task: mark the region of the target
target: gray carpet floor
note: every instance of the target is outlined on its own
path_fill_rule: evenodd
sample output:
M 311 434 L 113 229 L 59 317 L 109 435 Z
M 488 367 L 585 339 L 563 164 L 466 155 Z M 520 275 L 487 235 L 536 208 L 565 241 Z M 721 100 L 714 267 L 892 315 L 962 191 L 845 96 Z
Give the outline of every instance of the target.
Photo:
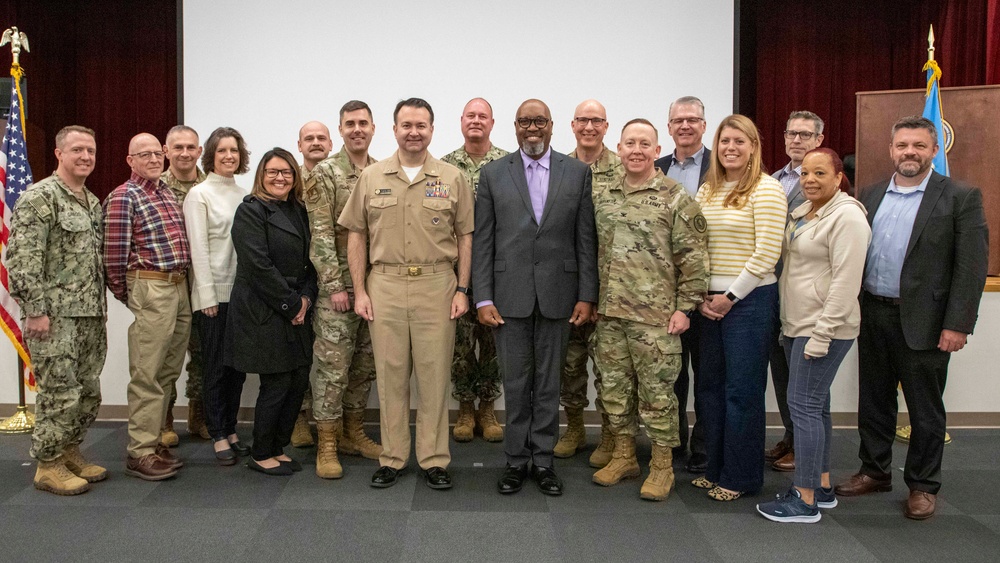
M 111 470 L 111 477 L 78 497 L 60 497 L 32 488 L 35 463 L 28 457 L 29 437 L 0 435 L 0 561 L 376 561 L 530 561 L 534 562 L 645 561 L 1000 561 L 1000 506 L 996 484 L 1000 479 L 1000 429 L 952 429 L 953 444 L 946 446 L 942 488 L 935 517 L 918 523 L 901 516 L 907 492 L 900 470 L 907 446 L 894 447 L 894 491 L 861 498 L 841 498 L 839 507 L 825 511 L 819 524 L 776 524 L 758 516 L 753 505 L 789 488 L 791 475 L 767 470 L 763 493 L 727 504 L 714 501 L 688 483 L 692 477 L 678 467 L 678 485 L 666 502 L 654 503 L 639 500 L 640 478 L 607 489 L 592 484 L 587 452 L 557 462 L 556 469 L 567 485 L 563 497 L 544 497 L 529 483 L 518 495 L 500 496 L 494 486 L 504 463 L 501 446 L 478 440 L 468 444 L 452 443 L 454 489 L 445 492 L 427 489 L 418 471 L 408 470 L 396 486 L 378 491 L 368 485 L 376 462 L 344 455 L 345 477 L 336 481 L 323 481 L 313 474 L 315 449 L 286 449 L 307 467 L 292 477 L 268 477 L 239 466 L 216 467 L 210 444 L 184 435 L 175 453 L 187 462 L 177 478 L 153 484 L 123 475 L 127 425 L 122 422 L 98 422 L 92 427 L 82 451 Z M 845 478 L 857 469 L 858 434 L 852 429 L 837 429 L 833 449 L 833 480 Z M 648 441 L 640 440 L 639 454 L 645 477 L 649 455 Z M 591 449 L 597 441 L 597 429 L 590 429 Z M 768 443 L 777 440 L 777 430 L 770 430 Z M 249 427 L 240 427 L 241 434 L 250 439 Z

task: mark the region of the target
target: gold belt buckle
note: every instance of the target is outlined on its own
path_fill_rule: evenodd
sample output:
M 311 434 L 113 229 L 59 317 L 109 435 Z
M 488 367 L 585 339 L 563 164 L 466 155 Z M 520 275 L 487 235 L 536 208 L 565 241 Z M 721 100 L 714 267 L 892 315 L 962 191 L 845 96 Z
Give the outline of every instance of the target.
M 418 276 L 422 274 L 422 268 L 419 266 L 409 266 L 407 272 L 408 276 Z

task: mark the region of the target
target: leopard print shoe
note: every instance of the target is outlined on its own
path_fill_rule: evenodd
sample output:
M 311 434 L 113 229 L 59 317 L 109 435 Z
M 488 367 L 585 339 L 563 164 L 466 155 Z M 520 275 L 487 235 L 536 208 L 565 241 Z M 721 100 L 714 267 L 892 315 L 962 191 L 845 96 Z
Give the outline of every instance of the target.
M 697 488 L 704 489 L 708 490 L 716 488 L 717 484 L 708 480 L 706 477 L 702 476 L 693 480 L 691 484 Z
M 743 494 L 742 492 L 736 491 L 735 492 L 726 490 L 716 485 L 715 487 L 708 491 L 707 495 L 711 498 L 718 501 L 727 502 L 734 501 L 740 498 Z

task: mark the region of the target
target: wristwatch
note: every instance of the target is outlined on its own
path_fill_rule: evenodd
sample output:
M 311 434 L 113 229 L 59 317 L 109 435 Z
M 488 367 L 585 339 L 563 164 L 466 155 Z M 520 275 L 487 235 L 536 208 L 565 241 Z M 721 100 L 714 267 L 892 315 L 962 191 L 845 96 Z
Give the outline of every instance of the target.
M 462 293 L 468 296 L 470 292 L 469 288 L 460 286 L 456 287 L 456 292 Z
M 740 300 L 737 296 L 730 291 L 727 291 L 725 294 L 726 298 L 728 299 L 734 304 L 738 303 Z

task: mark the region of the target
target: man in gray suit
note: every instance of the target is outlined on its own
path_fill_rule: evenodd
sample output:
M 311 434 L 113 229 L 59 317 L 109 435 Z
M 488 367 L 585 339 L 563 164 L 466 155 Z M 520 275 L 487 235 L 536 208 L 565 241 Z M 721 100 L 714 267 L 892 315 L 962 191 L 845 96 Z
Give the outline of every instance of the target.
M 475 210 L 476 226 L 473 242 L 473 284 L 479 322 L 494 328 L 498 359 L 504 383 L 506 415 L 505 450 L 507 466 L 497 485 L 500 493 L 518 492 L 528 474 L 528 461 L 532 462 L 531 474 L 543 494 L 560 495 L 564 486 L 553 470 L 553 452 L 558 432 L 560 372 L 565 359 L 570 325 L 579 326 L 591 320 L 598 296 L 597 251 L 590 168 L 586 164 L 550 149 L 552 122 L 549 108 L 540 100 L 528 99 L 518 108 L 514 126 L 520 150 L 486 165 L 481 174 Z
M 801 110 L 790 113 L 784 133 L 786 153 L 791 161 L 772 175 L 783 185 L 787 199 L 789 216 L 794 209 L 806 201 L 799 178 L 802 162 L 807 152 L 822 145 L 824 122 L 818 115 L 810 111 Z M 783 347 L 780 343 L 780 319 L 774 323 L 776 335 L 772 338 L 769 359 L 771 375 L 780 414 L 785 431 L 783 438 L 773 447 L 765 451 L 765 460 L 777 471 L 791 472 L 795 470 L 793 426 L 787 401 L 787 393 L 789 372 Z M 780 262 L 776 274 L 780 275 Z

